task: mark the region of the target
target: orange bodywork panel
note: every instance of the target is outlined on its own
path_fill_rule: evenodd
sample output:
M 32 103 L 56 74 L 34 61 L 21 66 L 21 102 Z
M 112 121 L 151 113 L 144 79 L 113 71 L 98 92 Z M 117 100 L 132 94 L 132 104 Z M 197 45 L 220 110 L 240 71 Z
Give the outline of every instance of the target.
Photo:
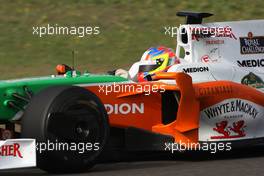
M 129 84 L 120 84 L 123 86 L 130 85 L 130 91 L 125 93 L 120 91 L 116 92 L 112 91 L 108 94 L 105 94 L 105 92 L 99 92 L 98 86 L 86 87 L 98 96 L 101 100 L 105 106 L 108 113 L 109 119 L 111 126 L 119 127 L 123 128 L 128 127 L 134 127 L 150 131 L 152 130 L 152 126 L 161 123 L 161 93 L 151 93 L 151 95 L 145 95 L 144 92 L 138 91 L 132 91 L 133 89 L 136 90 L 138 84 L 127 83 Z
M 128 91 L 112 91 L 106 94 L 106 92 L 98 91 L 100 86 L 87 86 L 88 89 L 96 94 L 102 101 L 104 103 L 109 116 L 110 124 L 112 126 L 124 128 L 129 127 L 135 127 L 157 133 L 173 136 L 176 142 L 187 143 L 192 142 L 198 142 L 198 133 L 199 127 L 200 111 L 206 108 L 229 98 L 238 98 L 248 100 L 264 106 L 264 94 L 254 88 L 228 81 L 218 81 L 193 84 L 190 76 L 184 73 L 170 73 L 163 72 L 155 74 L 152 79 L 157 80 L 166 79 L 171 79 L 176 81 L 176 85 L 167 84 L 163 82 L 155 81 L 140 83 L 116 83 L 121 87 L 126 85 L 131 87 Z M 161 95 L 163 90 L 180 91 L 181 96 L 176 120 L 169 124 L 162 124 L 162 106 Z M 142 89 L 137 89 L 140 87 L 154 87 L 158 91 Z M 111 83 L 108 85 L 103 86 L 115 86 Z

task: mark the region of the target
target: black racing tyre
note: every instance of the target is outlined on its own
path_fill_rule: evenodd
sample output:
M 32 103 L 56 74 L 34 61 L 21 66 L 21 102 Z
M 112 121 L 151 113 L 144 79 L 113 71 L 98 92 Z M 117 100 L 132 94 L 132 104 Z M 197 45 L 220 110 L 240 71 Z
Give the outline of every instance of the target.
M 54 87 L 46 88 L 33 97 L 26 109 L 22 121 L 22 130 L 21 134 L 22 138 L 32 138 L 36 139 L 37 145 L 37 165 L 39 168 L 52 173 L 64 173 L 81 172 L 85 171 L 93 166 L 104 147 L 109 136 L 109 124 L 107 114 L 103 104 L 97 96 L 84 88 L 72 86 L 58 86 Z

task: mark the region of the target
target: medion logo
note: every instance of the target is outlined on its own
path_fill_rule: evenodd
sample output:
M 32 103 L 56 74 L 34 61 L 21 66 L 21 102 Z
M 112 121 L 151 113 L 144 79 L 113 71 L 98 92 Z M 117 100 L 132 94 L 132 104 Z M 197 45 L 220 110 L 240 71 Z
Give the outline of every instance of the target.
M 195 67 L 193 68 L 183 68 L 183 70 L 185 73 L 189 73 L 202 72 L 208 72 L 209 71 L 209 67 Z
M 138 103 L 140 104 L 134 103 L 130 104 L 126 103 L 121 103 L 123 104 L 116 104 L 112 105 L 110 104 L 106 104 L 104 105 L 108 114 L 125 114 L 123 115 L 128 114 L 143 114 L 144 112 L 144 103 Z
M 251 59 L 252 60 L 241 60 L 243 61 L 238 60 L 237 62 L 239 67 L 264 67 L 264 59 L 259 59 L 255 60 Z

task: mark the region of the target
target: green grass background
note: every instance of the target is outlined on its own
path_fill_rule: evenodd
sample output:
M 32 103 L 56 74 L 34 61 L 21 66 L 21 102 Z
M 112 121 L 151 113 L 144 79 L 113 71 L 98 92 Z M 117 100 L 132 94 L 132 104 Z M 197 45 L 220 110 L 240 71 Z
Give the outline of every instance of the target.
M 249 1 L 243 0 L 201 0 L 197 1 L 177 0 L 83 0 L 67 0 L 62 1 L 54 0 L 41 0 L 37 1 L 29 0 L 0 0 L 0 79 L 51 74 L 55 73 L 55 68 L 56 64 L 61 63 L 71 64 L 71 52 L 74 48 L 76 52 L 76 64 L 78 69 L 94 72 L 102 72 L 116 68 L 128 68 L 131 64 L 139 59 L 144 51 L 151 46 L 162 45 L 174 48 L 176 43 L 176 39 L 164 34 L 164 26 L 177 26 L 185 20 L 174 15 L 178 11 L 193 11 L 210 12 L 216 15 L 205 20 L 208 22 L 215 21 L 235 20 L 264 19 L 264 0 Z M 44 26 L 48 24 L 57 24 L 61 26 L 100 26 L 100 35 L 81 38 L 74 36 L 45 36 L 41 38 L 33 34 L 32 26 Z

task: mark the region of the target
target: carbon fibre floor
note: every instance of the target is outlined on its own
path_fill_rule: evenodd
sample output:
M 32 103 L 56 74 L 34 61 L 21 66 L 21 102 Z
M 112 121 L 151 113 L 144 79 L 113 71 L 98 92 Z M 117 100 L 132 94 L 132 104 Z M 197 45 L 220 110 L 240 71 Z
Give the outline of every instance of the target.
M 264 169 L 264 154 L 263 147 L 255 147 L 241 150 L 237 150 L 232 152 L 220 153 L 214 155 L 210 155 L 202 153 L 198 153 L 176 154 L 173 158 L 163 155 L 153 155 L 146 159 L 142 159 L 142 157 L 134 158 L 133 160 L 118 162 L 113 162 L 101 164 L 96 165 L 93 169 L 86 173 L 78 174 L 67 174 L 70 175 L 78 175 L 82 176 L 86 175 L 93 176 L 107 176 L 105 175 L 114 176 L 164 176 L 173 176 L 177 175 L 186 176 L 190 176 L 194 175 L 199 176 L 209 175 L 220 176 L 226 175 L 233 176 L 263 175 Z M 29 169 L 24 169 L 10 170 L 0 171 L 0 176 L 35 176 L 50 175 L 36 168 L 31 168 Z

